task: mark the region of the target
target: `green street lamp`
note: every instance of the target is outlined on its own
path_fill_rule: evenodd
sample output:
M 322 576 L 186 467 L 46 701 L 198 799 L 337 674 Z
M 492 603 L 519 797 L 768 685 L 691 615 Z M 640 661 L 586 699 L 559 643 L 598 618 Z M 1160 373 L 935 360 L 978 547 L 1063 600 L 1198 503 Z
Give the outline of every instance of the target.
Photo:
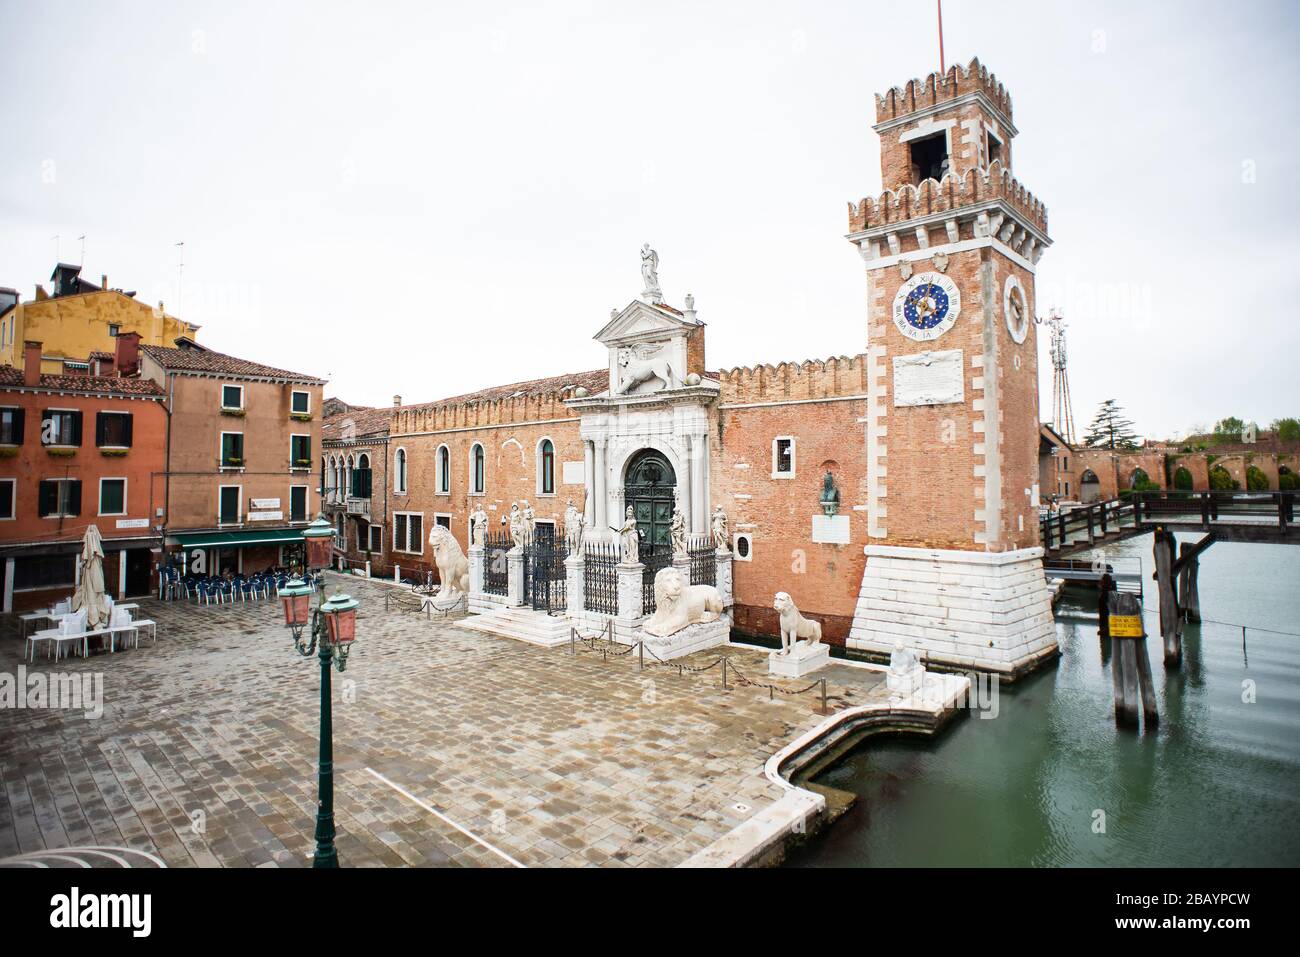
M 314 868 L 335 868 L 339 866 L 334 840 L 336 832 L 333 811 L 332 713 L 331 665 L 341 673 L 345 670 L 349 651 L 356 636 L 356 609 L 360 603 L 346 595 L 337 594 L 322 602 L 314 611 L 310 609 L 311 585 L 295 578 L 277 591 L 283 606 L 286 626 L 292 633 L 295 648 L 302 657 L 317 655 L 321 670 L 320 739 L 318 785 L 318 811 L 315 830 L 316 846 L 313 862 Z M 335 530 L 319 515 L 305 531 L 307 575 L 328 565 Z M 309 627 L 308 640 L 304 643 L 304 633 Z

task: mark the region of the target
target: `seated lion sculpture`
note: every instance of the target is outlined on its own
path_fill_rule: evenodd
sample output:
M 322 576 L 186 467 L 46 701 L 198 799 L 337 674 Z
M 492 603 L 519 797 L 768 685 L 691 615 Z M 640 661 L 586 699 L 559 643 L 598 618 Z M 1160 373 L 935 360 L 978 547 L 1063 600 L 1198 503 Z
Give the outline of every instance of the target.
M 690 585 L 676 568 L 666 567 L 656 574 L 654 582 L 656 610 L 641 628 L 645 634 L 656 637 L 668 637 L 693 624 L 716 621 L 725 610 L 721 595 L 716 587 L 708 585 Z
M 436 524 L 431 530 L 428 539 L 433 552 L 440 579 L 438 598 L 449 599 L 469 594 L 469 568 L 467 559 L 459 544 L 449 530 Z
M 774 601 L 774 608 L 779 614 L 782 645 L 779 655 L 789 655 L 800 639 L 805 639 L 808 647 L 815 646 L 821 642 L 822 634 L 820 623 L 803 617 L 787 592 L 777 592 Z

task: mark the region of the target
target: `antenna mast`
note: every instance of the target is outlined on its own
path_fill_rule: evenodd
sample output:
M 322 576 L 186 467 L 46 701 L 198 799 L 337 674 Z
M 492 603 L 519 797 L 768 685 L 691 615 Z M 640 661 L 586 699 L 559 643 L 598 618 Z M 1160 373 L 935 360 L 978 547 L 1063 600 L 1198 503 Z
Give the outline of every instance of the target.
M 938 31 L 940 64 L 940 72 L 941 76 L 946 73 L 946 67 L 944 49 L 942 11 L 942 0 L 937 0 L 938 20 Z
M 1066 324 L 1059 311 L 1053 310 L 1047 322 L 1050 332 L 1050 355 L 1053 367 L 1053 426 L 1063 439 L 1072 447 L 1075 443 L 1075 435 L 1067 368 L 1067 352 L 1065 334 Z

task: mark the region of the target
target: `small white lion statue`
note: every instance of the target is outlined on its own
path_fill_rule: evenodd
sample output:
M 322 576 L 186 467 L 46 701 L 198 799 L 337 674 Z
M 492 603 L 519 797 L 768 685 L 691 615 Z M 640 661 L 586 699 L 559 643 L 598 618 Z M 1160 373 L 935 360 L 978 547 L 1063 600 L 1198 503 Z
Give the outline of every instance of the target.
M 709 585 L 690 585 L 675 567 L 666 567 L 656 574 L 654 582 L 656 611 L 642 626 L 643 633 L 655 637 L 668 637 L 693 624 L 717 621 L 725 609 L 722 598 L 717 588 Z
M 469 594 L 469 568 L 467 558 L 452 533 L 443 526 L 435 525 L 431 530 L 428 539 L 432 549 L 440 580 L 439 598 L 446 599 Z
M 777 592 L 774 601 L 774 608 L 779 614 L 782 648 L 778 654 L 788 656 L 800 639 L 804 639 L 809 648 L 821 644 L 822 632 L 820 623 L 803 617 L 787 592 Z
M 666 357 L 639 358 L 630 350 L 624 350 L 619 357 L 619 364 L 621 371 L 618 394 L 625 394 L 641 384 L 657 378 L 663 382 L 663 389 L 671 388 L 673 382 L 671 369 Z

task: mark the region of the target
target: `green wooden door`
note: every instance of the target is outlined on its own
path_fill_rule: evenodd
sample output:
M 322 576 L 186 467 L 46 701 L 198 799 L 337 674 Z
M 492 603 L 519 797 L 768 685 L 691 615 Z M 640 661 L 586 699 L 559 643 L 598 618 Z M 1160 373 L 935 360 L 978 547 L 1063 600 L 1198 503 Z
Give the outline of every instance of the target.
M 675 473 L 671 465 L 661 453 L 650 449 L 636 455 L 629 465 L 625 490 L 625 505 L 633 507 L 642 544 L 666 544 L 670 542 L 670 530 L 675 498 Z

